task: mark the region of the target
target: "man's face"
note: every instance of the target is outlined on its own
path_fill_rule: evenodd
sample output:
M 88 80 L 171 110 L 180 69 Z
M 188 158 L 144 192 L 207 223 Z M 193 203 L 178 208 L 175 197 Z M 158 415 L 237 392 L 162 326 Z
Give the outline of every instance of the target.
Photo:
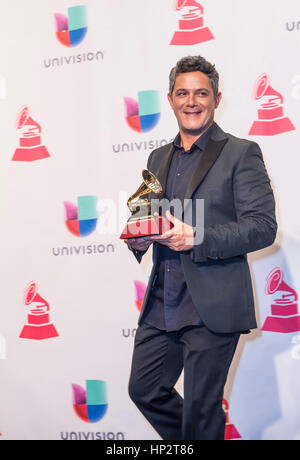
M 180 132 L 196 136 L 200 135 L 208 129 L 213 122 L 215 109 L 217 108 L 221 99 L 221 92 L 215 98 L 212 86 L 207 75 L 199 71 L 179 74 L 176 78 L 175 84 L 172 95 L 168 94 L 168 98 L 178 122 Z

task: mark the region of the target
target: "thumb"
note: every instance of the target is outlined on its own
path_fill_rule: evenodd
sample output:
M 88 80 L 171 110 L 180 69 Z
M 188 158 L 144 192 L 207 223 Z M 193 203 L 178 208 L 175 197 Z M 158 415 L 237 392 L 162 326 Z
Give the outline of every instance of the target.
M 175 226 L 177 224 L 181 222 L 167 210 L 166 212 L 166 216 L 169 221 Z

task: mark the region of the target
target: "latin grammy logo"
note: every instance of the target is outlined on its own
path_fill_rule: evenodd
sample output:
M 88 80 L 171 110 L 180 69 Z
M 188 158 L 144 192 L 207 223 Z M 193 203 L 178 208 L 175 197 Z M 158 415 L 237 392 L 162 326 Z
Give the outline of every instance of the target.
M 37 291 L 37 286 L 35 282 L 31 282 L 25 289 L 24 303 L 26 306 L 30 306 L 30 311 L 28 315 L 28 324 L 24 326 L 22 331 L 19 337 L 24 339 L 39 340 L 47 339 L 59 336 L 53 324 L 50 323 L 49 314 L 50 308 L 48 302 L 39 295 Z
M 255 81 L 253 97 L 255 101 L 259 101 L 258 116 L 258 120 L 254 121 L 248 135 L 256 135 L 271 136 L 295 130 L 295 128 L 289 118 L 284 116 L 283 107 L 284 98 L 281 94 L 273 89 L 270 85 L 270 79 L 267 74 L 263 74 Z
M 271 316 L 268 316 L 262 328 L 263 331 L 269 331 L 283 333 L 288 333 L 300 331 L 300 317 L 298 314 L 298 297 L 296 291 L 283 281 L 283 271 L 277 267 L 271 271 L 266 280 L 265 294 L 269 295 L 278 294 L 278 297 L 271 302 Z
M 223 399 L 223 404 L 222 404 L 224 412 L 225 412 L 226 420 L 225 431 L 225 435 L 224 439 L 227 440 L 241 439 L 241 436 L 234 425 L 230 423 L 229 418 L 229 405 L 226 399 Z
M 181 17 L 179 20 L 179 30 L 176 31 L 169 45 L 193 45 L 211 40 L 215 38 L 208 27 L 204 27 L 204 9 L 196 0 L 175 0 L 174 10 L 181 12 Z
M 28 107 L 24 106 L 19 112 L 17 116 L 16 126 L 20 133 L 19 146 L 15 151 L 12 161 L 20 161 L 29 162 L 38 160 L 50 157 L 50 155 L 46 148 L 41 142 L 41 126 L 35 121 L 30 117 Z

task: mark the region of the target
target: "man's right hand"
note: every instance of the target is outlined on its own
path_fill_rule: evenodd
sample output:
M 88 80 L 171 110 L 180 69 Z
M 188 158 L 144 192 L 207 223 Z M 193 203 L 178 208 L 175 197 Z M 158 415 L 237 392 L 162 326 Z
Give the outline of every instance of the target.
M 125 238 L 124 242 L 133 249 L 136 250 L 141 251 L 141 252 L 145 251 L 149 248 L 152 243 L 150 237 L 145 236 L 147 237 L 143 237 L 126 239 Z

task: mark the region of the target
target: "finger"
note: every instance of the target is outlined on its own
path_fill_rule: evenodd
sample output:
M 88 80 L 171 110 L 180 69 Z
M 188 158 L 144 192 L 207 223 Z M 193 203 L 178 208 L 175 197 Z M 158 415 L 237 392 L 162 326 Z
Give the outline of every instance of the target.
M 176 224 L 182 224 L 182 221 L 181 221 L 171 214 L 170 211 L 167 210 L 166 212 L 166 216 L 169 221 L 175 225 Z
M 173 228 L 160 235 L 159 238 L 162 239 L 168 239 L 174 236 L 174 230 Z
M 162 245 L 170 247 L 171 240 L 169 239 L 165 240 L 161 240 L 157 241 L 157 243 Z
M 168 231 L 161 235 L 158 235 L 151 237 L 151 241 L 162 241 L 168 239 L 170 239 L 173 235 L 173 233 L 171 229 L 170 231 Z

